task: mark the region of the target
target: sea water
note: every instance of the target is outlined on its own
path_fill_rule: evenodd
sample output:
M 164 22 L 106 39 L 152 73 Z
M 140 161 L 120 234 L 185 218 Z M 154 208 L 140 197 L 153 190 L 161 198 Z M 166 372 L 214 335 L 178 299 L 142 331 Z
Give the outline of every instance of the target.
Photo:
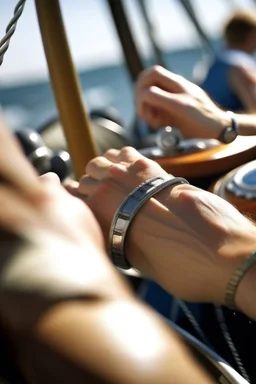
M 82 71 L 79 74 L 84 100 L 88 110 L 103 108 L 111 106 L 115 108 L 119 114 L 124 126 L 128 128 L 132 121 L 135 115 L 134 100 L 134 88 L 128 72 L 125 65 L 121 64 Z M 8 86 L 0 86 L 0 105 L 11 129 L 21 129 L 27 127 L 34 129 L 38 129 L 57 116 L 57 110 L 51 86 L 49 81 L 31 83 Z M 194 74 L 193 71 L 197 63 L 201 61 L 205 57 L 205 53 L 201 47 L 196 47 L 165 53 L 164 58 L 167 67 L 175 72 L 180 74 L 191 80 Z M 146 66 L 153 64 L 153 60 L 144 62 Z

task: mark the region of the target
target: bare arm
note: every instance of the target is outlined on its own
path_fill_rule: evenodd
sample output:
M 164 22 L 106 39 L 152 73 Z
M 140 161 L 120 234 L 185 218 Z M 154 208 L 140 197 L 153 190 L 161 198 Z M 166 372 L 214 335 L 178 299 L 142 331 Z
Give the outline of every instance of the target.
M 241 135 L 256 135 L 256 72 L 255 70 L 242 67 L 234 67 L 230 72 L 229 78 L 230 84 L 232 88 L 241 100 L 247 113 L 237 114 L 236 115 L 237 120 L 239 124 L 239 131 Z
M 239 134 L 244 136 L 251 135 L 256 135 L 256 113 L 252 113 L 250 114 L 235 114 L 237 120 L 239 125 Z
M 3 332 L 7 333 L 13 353 L 13 359 L 19 366 L 26 380 L 32 384 L 64 382 L 69 383 L 112 384 L 189 383 L 207 384 L 211 381 L 166 326 L 158 317 L 135 300 L 128 287 L 109 261 L 105 251 L 102 233 L 96 220 L 87 205 L 69 195 L 59 184 L 55 177 L 38 179 L 11 136 L 0 128 L 0 229 L 0 245 L 1 249 L 0 268 L 0 317 Z M 190 285 L 188 291 L 195 295 L 197 276 L 202 273 L 201 265 L 206 253 L 196 258 L 200 247 L 187 255 L 177 249 L 179 263 L 171 258 L 169 279 L 183 286 L 188 276 L 180 274 L 179 265 L 183 265 L 183 272 L 189 270 Z M 101 209 L 103 200 L 105 209 L 101 213 L 109 213 L 123 197 L 122 188 L 107 195 L 101 187 L 104 196 L 114 201 L 105 201 L 101 195 L 96 208 Z M 166 209 L 157 216 L 157 209 L 153 206 L 153 216 L 149 215 L 148 220 L 155 219 L 155 229 L 164 229 L 166 223 L 171 224 L 170 215 L 166 216 Z M 172 231 L 168 228 L 168 236 L 172 233 L 176 241 L 170 246 L 177 245 L 178 221 L 174 218 Z M 186 242 L 186 231 L 181 226 L 181 244 L 189 244 L 188 252 L 196 242 Z M 146 260 L 150 265 L 155 257 L 156 241 L 152 241 L 154 246 L 147 256 Z M 196 266 L 196 278 L 194 282 L 190 267 L 194 257 Z M 110 215 L 106 221 L 101 220 L 102 227 L 108 233 L 108 220 L 114 216 Z M 147 177 L 144 164 L 140 162 L 140 176 Z M 12 239 L 5 234 L 13 234 Z M 154 231 L 152 239 L 158 234 Z M 160 240 L 166 241 L 161 235 Z M 211 276 L 216 280 L 216 275 Z
M 56 383 L 56 376 L 64 383 L 123 383 L 127 384 L 152 383 L 171 383 L 175 384 L 186 383 L 190 378 L 197 383 L 208 383 L 212 382 L 199 368 L 188 352 L 172 332 L 165 327 L 159 319 L 150 313 L 138 303 L 131 301 L 118 302 L 80 303 L 68 303 L 52 308 L 37 325 L 36 336 L 29 345 L 25 345 L 20 355 L 22 359 L 23 370 L 28 378 L 34 377 L 32 382 L 40 383 L 40 376 L 43 383 Z M 44 351 L 44 358 L 39 360 L 38 355 L 39 351 Z
M 64 257 L 61 264 L 61 256 L 54 259 L 54 253 L 49 260 L 49 251 L 46 238 L 43 247 L 26 244 L 26 262 L 21 262 L 24 245 L 20 244 L 12 250 L 12 263 L 10 268 L 2 268 L 0 299 L 1 304 L 0 317 L 5 325 L 4 331 L 9 333 L 9 339 L 14 352 L 15 360 L 28 383 L 80 383 L 103 384 L 113 383 L 124 384 L 186 383 L 190 381 L 201 384 L 212 382 L 206 375 L 179 340 L 160 319 L 136 300 L 126 285 L 110 265 L 106 268 L 105 279 L 102 273 L 91 269 L 95 263 L 86 262 L 77 255 L 78 250 L 74 247 L 70 261 Z M 84 283 L 77 287 L 73 262 L 82 271 L 86 270 Z M 106 256 L 92 249 L 91 257 L 96 258 L 105 265 Z M 90 275 L 95 277 L 90 282 Z
M 251 113 L 256 113 L 256 73 L 255 69 L 251 68 L 247 68 L 240 66 L 236 66 L 230 70 L 229 75 L 229 82 L 231 87 L 237 95 L 242 102 L 244 106 L 244 111 Z
M 256 249 L 256 226 L 229 203 L 217 196 L 190 185 L 181 185 L 167 188 L 145 204 L 131 225 L 126 244 L 126 254 L 131 264 L 155 280 L 175 296 L 191 301 L 209 302 L 223 304 L 227 285 L 234 272 L 243 260 Z M 134 149 L 128 147 L 121 150 L 109 150 L 103 157 L 99 157 L 91 161 L 87 166 L 87 174 L 80 181 L 78 188 L 81 194 L 90 196 L 89 203 L 107 236 L 113 215 L 124 198 L 138 185 L 152 177 L 167 176 L 166 172 L 155 162 L 144 157 Z M 256 284 L 255 267 L 243 278 L 237 294 L 237 304 L 247 315 L 256 319 L 256 303 L 255 298 Z M 103 212 L 99 207 L 100 201 L 104 201 L 107 209 Z
M 108 384 L 113 383 L 123 384 L 160 383 L 188 383 L 191 377 L 194 383 L 210 383 L 206 376 L 187 351 L 159 318 L 136 301 L 130 289 L 111 263 L 105 251 L 102 233 L 98 224 L 88 206 L 66 192 L 54 175 L 47 175 L 39 179 L 11 135 L 0 125 L 0 323 L 12 352 L 13 363 L 19 366 L 26 382 L 40 384 L 61 382 L 68 383 Z

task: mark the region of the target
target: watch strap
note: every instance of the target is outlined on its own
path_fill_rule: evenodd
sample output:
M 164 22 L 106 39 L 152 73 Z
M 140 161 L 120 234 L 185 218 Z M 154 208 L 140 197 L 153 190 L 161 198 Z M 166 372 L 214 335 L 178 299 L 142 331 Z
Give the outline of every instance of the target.
M 230 126 L 226 127 L 221 133 L 218 139 L 220 141 L 226 144 L 231 142 L 235 140 L 239 133 L 239 125 L 234 113 L 231 111 L 226 111 L 226 114 L 230 117 L 231 121 L 231 122 Z M 230 141 L 226 139 L 226 135 L 230 132 L 231 134 L 232 132 L 234 136 L 233 140 L 230 140 Z

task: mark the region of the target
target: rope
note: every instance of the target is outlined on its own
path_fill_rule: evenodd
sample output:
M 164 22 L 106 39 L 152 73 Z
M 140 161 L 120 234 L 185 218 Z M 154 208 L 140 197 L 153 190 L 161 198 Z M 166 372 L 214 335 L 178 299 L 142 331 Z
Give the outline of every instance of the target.
M 15 31 L 18 20 L 20 17 L 23 11 L 25 4 L 26 0 L 20 0 L 17 4 L 14 10 L 14 14 L 12 18 L 8 24 L 6 28 L 6 32 L 5 36 L 1 39 L 0 44 L 0 66 L 2 65 L 4 56 L 9 47 L 10 42 L 11 38 Z

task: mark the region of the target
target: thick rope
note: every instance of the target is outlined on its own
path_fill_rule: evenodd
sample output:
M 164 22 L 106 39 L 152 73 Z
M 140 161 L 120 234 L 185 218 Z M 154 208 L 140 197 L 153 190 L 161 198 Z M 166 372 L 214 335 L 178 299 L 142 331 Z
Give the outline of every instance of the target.
M 10 41 L 15 31 L 18 20 L 20 17 L 23 11 L 25 4 L 26 0 L 20 0 L 17 4 L 14 10 L 14 14 L 12 18 L 8 24 L 6 28 L 6 32 L 5 36 L 1 39 L 0 44 L 0 66 L 1 66 L 3 62 L 4 56 L 9 47 Z

